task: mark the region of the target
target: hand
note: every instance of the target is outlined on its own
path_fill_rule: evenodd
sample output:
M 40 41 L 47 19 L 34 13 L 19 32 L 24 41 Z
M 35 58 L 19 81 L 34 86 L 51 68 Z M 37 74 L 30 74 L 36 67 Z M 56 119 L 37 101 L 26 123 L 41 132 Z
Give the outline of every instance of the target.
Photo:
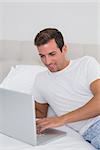
M 47 118 L 39 119 L 36 121 L 37 128 L 37 132 L 38 134 L 43 132 L 45 130 L 49 128 L 57 127 L 63 125 L 64 125 L 64 121 L 62 117 L 51 117 Z

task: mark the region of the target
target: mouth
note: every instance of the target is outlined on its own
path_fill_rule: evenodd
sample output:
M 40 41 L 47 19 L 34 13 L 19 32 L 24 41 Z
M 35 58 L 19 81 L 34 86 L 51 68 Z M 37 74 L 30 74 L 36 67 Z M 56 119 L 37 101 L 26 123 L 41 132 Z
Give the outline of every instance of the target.
M 54 64 L 49 64 L 51 65 L 46 65 L 49 70 L 51 71 L 55 71 L 56 69 L 56 65 Z

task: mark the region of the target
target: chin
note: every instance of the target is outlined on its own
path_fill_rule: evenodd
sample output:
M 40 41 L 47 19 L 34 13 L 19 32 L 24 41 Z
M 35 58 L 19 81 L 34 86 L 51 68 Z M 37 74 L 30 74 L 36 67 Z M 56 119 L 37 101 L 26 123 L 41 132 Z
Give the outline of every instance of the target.
M 50 72 L 57 72 L 59 70 L 51 70 L 49 69 Z

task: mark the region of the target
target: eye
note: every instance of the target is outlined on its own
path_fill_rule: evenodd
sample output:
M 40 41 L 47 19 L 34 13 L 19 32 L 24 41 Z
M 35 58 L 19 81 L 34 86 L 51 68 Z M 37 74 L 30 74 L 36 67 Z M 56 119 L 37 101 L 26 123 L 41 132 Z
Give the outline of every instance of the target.
M 56 53 L 51 53 L 48 55 L 52 56 L 56 55 Z
M 42 58 L 45 56 L 43 55 L 38 55 Z

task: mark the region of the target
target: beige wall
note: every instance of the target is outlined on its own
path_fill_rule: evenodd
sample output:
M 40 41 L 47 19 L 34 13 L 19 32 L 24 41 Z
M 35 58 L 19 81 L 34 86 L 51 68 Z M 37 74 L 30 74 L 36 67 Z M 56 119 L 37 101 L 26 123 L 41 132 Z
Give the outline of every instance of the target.
M 30 0 L 26 0 L 28 1 L 28 3 L 21 2 L 17 2 L 23 0 L 17 0 L 16 3 L 13 2 L 14 0 L 12 2 L 6 3 L 0 3 L 0 39 L 9 40 L 30 41 L 31 41 L 34 36 L 42 29 L 48 27 L 52 27 L 57 28 L 63 33 L 65 41 L 71 42 L 74 43 L 93 43 L 98 44 L 98 43 L 100 39 L 99 37 L 100 27 L 99 20 L 100 22 L 99 4 L 96 2 L 89 2 L 85 0 L 73 0 L 73 3 L 71 3 L 71 0 L 63 2 L 65 0 L 47 0 L 43 2 L 43 0 L 40 0 L 40 3 L 35 3 L 39 0 L 32 0 L 32 3 L 29 2 Z M 58 2 L 56 1 L 60 1 L 60 3 Z M 9 1 L 11 0 L 6 0 Z

